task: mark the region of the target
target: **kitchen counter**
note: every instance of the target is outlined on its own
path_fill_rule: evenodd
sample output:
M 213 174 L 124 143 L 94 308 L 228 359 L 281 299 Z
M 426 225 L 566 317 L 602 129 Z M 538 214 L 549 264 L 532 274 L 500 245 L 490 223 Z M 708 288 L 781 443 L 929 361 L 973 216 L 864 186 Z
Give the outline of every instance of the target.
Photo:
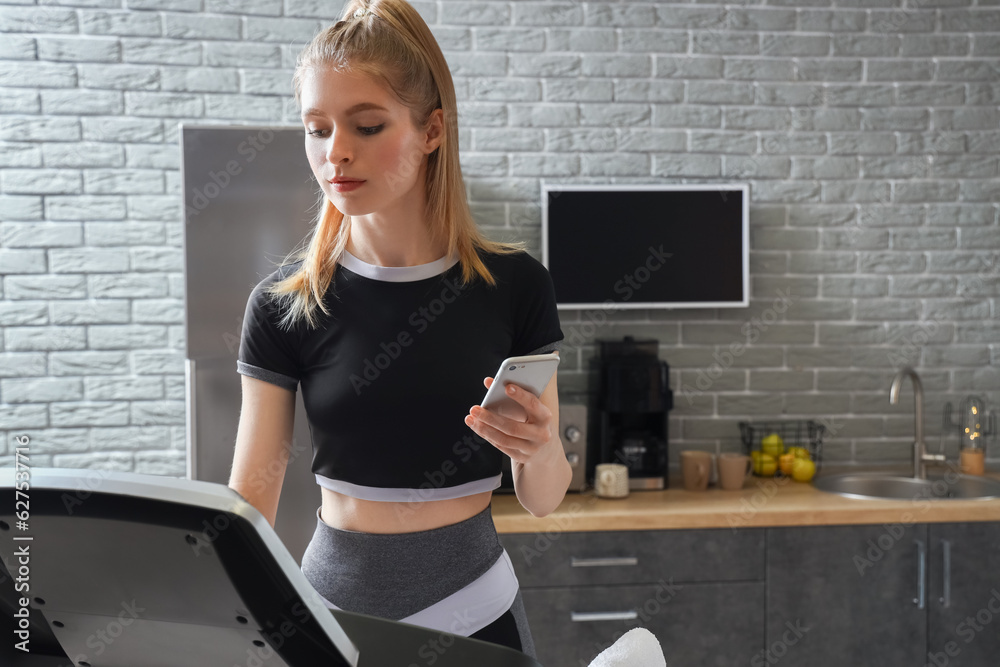
M 726 491 L 713 486 L 703 492 L 684 491 L 680 478 L 671 476 L 668 489 L 653 491 L 632 491 L 626 499 L 599 499 L 591 490 L 581 493 L 569 492 L 556 510 L 542 518 L 533 517 L 520 504 L 513 493 L 502 494 L 494 493 L 491 505 L 495 525 L 498 533 L 526 533 L 575 531 L 653 530 L 705 528 L 742 528 L 789 526 L 1000 521 L 1000 499 L 984 500 L 862 499 L 850 498 L 818 490 L 810 483 L 800 483 L 784 478 L 750 478 L 741 491 Z M 828 467 L 822 474 L 836 474 L 844 472 L 900 472 L 900 468 L 858 467 Z M 986 476 L 1000 481 L 1000 471 L 988 470 Z

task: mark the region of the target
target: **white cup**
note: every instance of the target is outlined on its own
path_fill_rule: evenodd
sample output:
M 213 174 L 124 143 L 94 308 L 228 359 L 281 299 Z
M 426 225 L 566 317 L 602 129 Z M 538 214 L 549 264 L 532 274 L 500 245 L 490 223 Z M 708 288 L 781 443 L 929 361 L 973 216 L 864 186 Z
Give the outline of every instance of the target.
M 595 472 L 595 491 L 598 496 L 604 498 L 623 498 L 629 496 L 629 486 L 628 469 L 626 465 L 615 463 L 604 463 L 596 465 Z

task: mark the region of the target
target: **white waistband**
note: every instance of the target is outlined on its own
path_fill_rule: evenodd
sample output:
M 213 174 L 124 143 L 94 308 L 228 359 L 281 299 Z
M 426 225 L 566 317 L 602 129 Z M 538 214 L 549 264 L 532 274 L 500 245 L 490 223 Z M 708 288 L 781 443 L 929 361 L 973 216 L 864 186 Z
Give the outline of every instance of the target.
M 450 499 L 468 496 L 496 489 L 501 485 L 502 474 L 448 487 L 406 488 L 365 486 L 331 478 L 315 473 L 315 479 L 320 486 L 345 495 L 366 500 L 390 502 L 418 502 Z
M 483 575 L 461 589 L 424 609 L 399 620 L 400 622 L 467 637 L 492 623 L 512 606 L 518 590 L 519 584 L 507 551 L 504 549 L 500 557 Z M 341 609 L 324 597 L 320 596 L 326 606 L 332 609 Z

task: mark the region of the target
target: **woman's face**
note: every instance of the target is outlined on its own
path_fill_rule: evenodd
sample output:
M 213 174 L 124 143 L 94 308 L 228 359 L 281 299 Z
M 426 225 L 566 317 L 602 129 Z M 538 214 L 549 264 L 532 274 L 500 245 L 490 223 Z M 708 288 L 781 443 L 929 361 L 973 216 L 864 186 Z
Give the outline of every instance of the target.
M 337 208 L 346 215 L 359 216 L 413 203 L 412 196 L 422 196 L 425 157 L 439 145 L 441 140 L 441 110 L 436 110 L 427 129 L 422 132 L 413 125 L 409 108 L 398 101 L 380 82 L 361 72 L 340 72 L 328 67 L 308 69 L 303 78 L 301 92 L 302 119 L 305 129 L 305 149 L 313 172 L 326 195 Z M 356 180 L 352 183 L 337 184 L 334 180 L 343 178 Z

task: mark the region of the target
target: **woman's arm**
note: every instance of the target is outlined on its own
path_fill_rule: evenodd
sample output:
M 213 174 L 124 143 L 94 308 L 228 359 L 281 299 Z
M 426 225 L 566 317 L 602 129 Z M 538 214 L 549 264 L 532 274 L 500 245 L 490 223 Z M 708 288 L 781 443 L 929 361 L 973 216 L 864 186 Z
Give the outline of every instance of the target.
M 476 432 L 510 457 L 512 461 L 512 473 L 516 496 L 521 504 L 535 517 L 544 517 L 553 511 L 563 500 L 572 478 L 572 469 L 566 457 L 559 433 L 559 414 L 557 376 L 555 374 L 539 398 L 520 388 L 510 397 L 522 405 L 528 414 L 527 422 L 520 422 L 503 417 L 480 406 L 473 407 L 465 422 Z M 488 387 L 492 384 L 493 378 L 486 378 L 484 383 Z
M 553 511 L 563 500 L 572 478 L 572 468 L 566 457 L 564 447 L 561 441 L 559 425 L 559 409 L 557 387 L 557 374 L 555 374 L 538 400 L 552 413 L 550 428 L 552 436 L 549 442 L 524 463 L 512 460 L 512 474 L 516 495 L 520 503 L 535 517 L 544 517 Z M 522 391 L 522 397 L 527 393 Z
M 295 393 L 267 382 L 244 375 L 242 379 L 242 403 L 232 468 L 228 486 L 236 491 L 260 512 L 274 527 L 279 499 L 293 439 L 295 400 Z

